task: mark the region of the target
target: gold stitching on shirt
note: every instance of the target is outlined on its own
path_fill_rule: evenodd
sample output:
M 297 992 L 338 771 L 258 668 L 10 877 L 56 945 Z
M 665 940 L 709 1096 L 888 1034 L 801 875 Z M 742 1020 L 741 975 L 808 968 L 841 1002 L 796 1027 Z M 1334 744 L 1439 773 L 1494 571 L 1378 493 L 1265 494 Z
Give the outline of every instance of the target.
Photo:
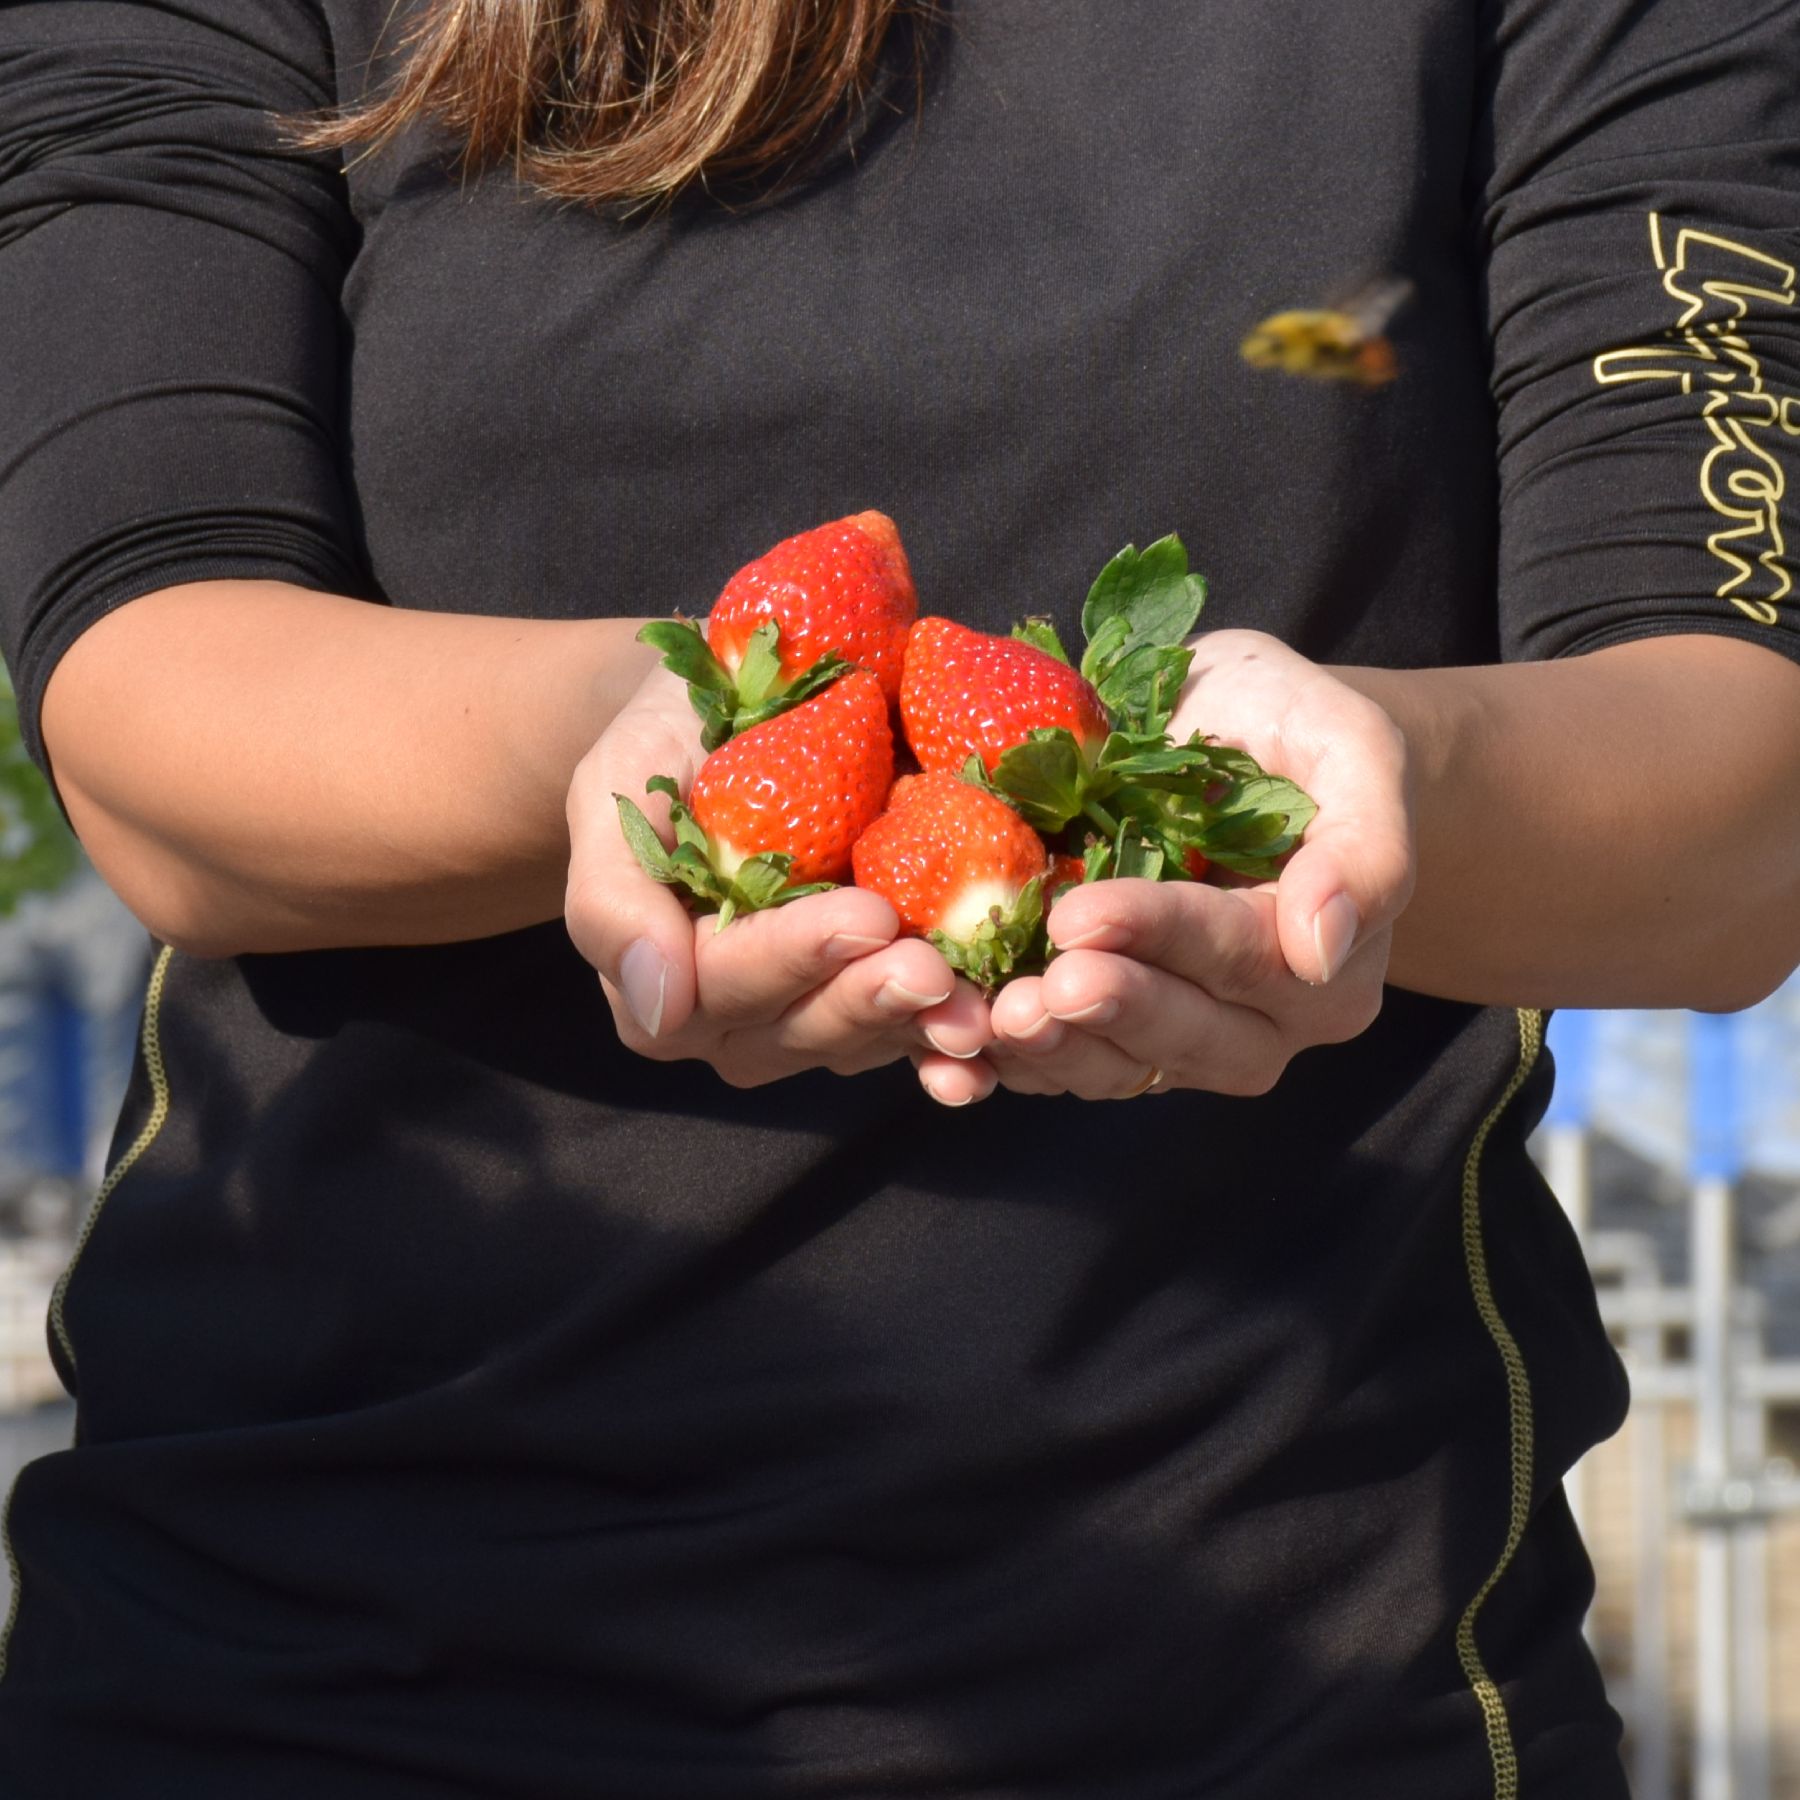
M 1518 1766 L 1504 1700 L 1482 1661 L 1475 1639 L 1476 1616 L 1508 1567 L 1520 1543 L 1529 1518 L 1533 1472 L 1534 1432 L 1530 1384 L 1522 1353 L 1500 1313 L 1491 1288 L 1482 1235 L 1480 1196 L 1480 1163 L 1490 1135 L 1534 1069 L 1543 1045 L 1543 1014 L 1522 1009 L 1517 1014 L 1520 1048 L 1518 1066 L 1501 1095 L 1477 1129 L 1464 1164 L 1461 1188 L 1461 1231 L 1464 1256 L 1476 1309 L 1502 1360 L 1507 1386 L 1510 1447 L 1510 1494 L 1507 1533 L 1497 1562 L 1463 1612 L 1454 1637 L 1459 1662 L 1483 1714 L 1494 1777 L 1493 1800 L 1517 1800 Z
M 1605 386 L 1637 381 L 1674 381 L 1683 395 L 1700 394 L 1702 419 L 1712 440 L 1700 467 L 1701 498 L 1726 525 L 1706 537 L 1707 550 L 1731 571 L 1714 592 L 1761 626 L 1778 625 L 1777 607 L 1793 590 L 1779 510 L 1785 494 L 1785 469 L 1771 447 L 1770 433 L 1800 437 L 1800 396 L 1779 397 L 1766 384 L 1761 360 L 1742 327 L 1755 301 L 1786 309 L 1796 306 L 1796 267 L 1734 240 L 1689 226 L 1678 230 L 1672 255 L 1666 250 L 1660 215 L 1649 216 L 1652 255 L 1666 291 L 1681 309 L 1662 343 L 1611 350 L 1593 359 L 1594 380 Z
M 152 1097 L 151 1110 L 137 1136 L 102 1179 L 68 1262 L 54 1288 L 49 1311 L 50 1325 L 71 1368 L 76 1367 L 75 1356 L 64 1318 L 64 1302 L 70 1281 L 105 1203 L 128 1172 L 151 1147 L 169 1115 L 170 1094 L 160 1037 L 161 1000 L 174 950 L 165 945 L 155 961 L 146 992 L 140 1042 Z M 5 1678 L 8 1650 L 20 1607 L 21 1587 L 20 1570 L 8 1530 L 12 1501 L 17 1485 L 16 1477 L 0 1511 L 0 1544 L 10 1576 L 11 1596 L 4 1627 L 0 1627 L 0 1682 Z

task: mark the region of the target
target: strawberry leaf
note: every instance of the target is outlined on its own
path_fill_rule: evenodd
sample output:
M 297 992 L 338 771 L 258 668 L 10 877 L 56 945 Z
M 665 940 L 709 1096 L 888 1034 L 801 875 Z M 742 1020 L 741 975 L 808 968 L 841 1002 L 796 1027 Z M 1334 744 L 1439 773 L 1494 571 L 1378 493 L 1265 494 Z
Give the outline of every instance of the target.
M 678 880 L 670 854 L 646 816 L 636 804 L 622 794 L 615 794 L 623 834 L 637 861 L 647 874 L 659 882 L 672 883 Z
M 692 621 L 678 618 L 669 620 L 651 620 L 640 629 L 637 640 L 661 651 L 665 667 L 692 686 L 709 692 L 729 694 L 735 691 L 735 680 L 713 653 L 699 627 Z
M 1053 624 L 1046 618 L 1032 617 L 1014 626 L 1012 633 L 1013 638 L 1027 643 L 1049 655 L 1066 666 L 1070 665 L 1070 659 Z
M 752 632 L 736 676 L 715 657 L 699 627 L 688 620 L 650 620 L 637 634 L 639 640 L 662 652 L 663 664 L 688 684 L 690 702 L 701 722 L 702 748 L 710 754 L 737 733 L 792 709 L 818 693 L 852 667 L 844 658 L 832 652 L 790 678 L 782 677 L 779 652 L 780 627 L 771 619 Z
M 1178 702 L 1194 652 L 1185 645 L 1169 646 L 1145 644 L 1124 653 L 1108 669 L 1096 690 L 1122 730 L 1134 733 L 1163 734 Z
M 1141 552 L 1129 545 L 1106 565 L 1094 582 L 1083 609 L 1082 622 L 1088 646 L 1080 671 L 1099 688 L 1118 657 L 1145 646 L 1172 647 L 1192 633 L 1207 595 L 1204 577 L 1189 573 L 1187 553 L 1179 537 L 1171 534 Z M 1116 619 L 1125 624 L 1123 637 L 1111 623 Z
M 753 708 L 765 701 L 780 681 L 779 624 L 770 619 L 750 634 L 736 674 L 736 687 L 740 710 Z
M 1087 782 L 1087 770 L 1074 735 L 1063 727 L 1035 729 L 1025 741 L 1005 751 L 992 771 L 992 783 L 1036 829 L 1048 835 L 1058 832 L 1083 811 Z

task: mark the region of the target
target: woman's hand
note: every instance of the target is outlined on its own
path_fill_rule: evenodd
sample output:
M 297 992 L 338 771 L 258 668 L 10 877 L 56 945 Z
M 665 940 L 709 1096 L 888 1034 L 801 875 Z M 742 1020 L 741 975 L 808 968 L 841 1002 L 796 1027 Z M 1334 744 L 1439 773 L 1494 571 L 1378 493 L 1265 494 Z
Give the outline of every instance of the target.
M 995 1042 L 976 1066 L 927 1057 L 920 1071 L 946 1101 L 980 1098 L 997 1080 L 1018 1091 L 1113 1099 L 1185 1087 L 1238 1095 L 1266 1093 L 1302 1048 L 1354 1038 L 1376 1017 L 1394 922 L 1413 886 L 1413 845 L 1404 738 L 1381 707 L 1263 633 L 1228 631 L 1203 636 L 1172 731 L 1178 740 L 1197 729 L 1250 752 L 1266 767 L 1301 783 L 1319 803 L 1319 814 L 1276 883 L 1235 889 L 1180 882 L 1104 881 L 1072 890 L 1052 909 L 1048 930 L 1060 953 L 1043 977 L 1013 981 L 993 1001 Z
M 657 668 L 617 716 L 576 771 L 567 800 L 572 853 L 564 914 L 574 943 L 598 971 L 623 1043 L 656 1060 L 700 1059 L 735 1086 L 756 1086 L 815 1067 L 851 1075 L 909 1056 L 956 1069 L 993 1041 L 987 1007 L 972 985 L 958 979 L 935 949 L 918 939 L 898 939 L 898 918 L 884 899 L 850 886 L 761 913 L 741 914 L 721 933 L 713 917 L 692 917 L 675 893 L 645 875 L 623 840 L 615 794 L 637 801 L 660 830 L 666 823 L 666 802 L 644 792 L 649 777 L 668 774 L 686 792 L 702 758 L 697 724 L 681 681 Z

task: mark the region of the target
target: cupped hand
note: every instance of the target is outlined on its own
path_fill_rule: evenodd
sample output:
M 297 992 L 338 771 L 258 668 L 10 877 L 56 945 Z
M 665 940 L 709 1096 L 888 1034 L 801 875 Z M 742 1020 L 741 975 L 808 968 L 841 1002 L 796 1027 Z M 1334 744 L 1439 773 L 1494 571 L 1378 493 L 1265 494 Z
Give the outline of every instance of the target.
M 1069 891 L 1052 909 L 1048 932 L 1059 953 L 1043 976 L 1011 982 L 995 999 L 990 1013 L 996 1040 L 981 1059 L 1007 1087 L 1026 1093 L 1070 1093 L 1098 1100 L 1188 1087 L 1237 1096 L 1266 1093 L 1301 1049 L 1349 1040 L 1367 1028 L 1378 1012 L 1394 922 L 1410 898 L 1415 874 L 1405 741 L 1385 711 L 1326 671 L 1264 634 L 1229 630 L 1202 637 L 1172 730 L 1178 740 L 1197 729 L 1250 752 L 1264 767 L 1297 781 L 1318 803 L 1319 813 L 1275 883 L 1232 888 L 1183 882 L 1103 881 Z M 921 1076 L 956 1097 L 979 1098 L 980 1076 L 945 1059 L 925 1058 Z
M 702 759 L 698 724 L 681 681 L 657 668 L 578 766 L 567 799 L 572 851 L 564 914 L 574 944 L 597 971 L 623 1043 L 655 1060 L 701 1059 L 734 1086 L 753 1087 L 816 1067 L 851 1075 L 906 1057 L 960 1070 L 993 1040 L 987 1005 L 928 943 L 898 937 L 899 921 L 885 899 L 848 886 L 768 911 L 740 915 L 721 932 L 712 916 L 693 917 L 675 892 L 643 873 L 622 836 L 615 794 L 635 800 L 667 838 L 667 802 L 644 791 L 652 775 L 669 775 L 686 792 Z M 961 1098 L 960 1079 L 947 1083 L 952 1104 Z M 938 1083 L 926 1074 L 925 1087 L 938 1098 Z

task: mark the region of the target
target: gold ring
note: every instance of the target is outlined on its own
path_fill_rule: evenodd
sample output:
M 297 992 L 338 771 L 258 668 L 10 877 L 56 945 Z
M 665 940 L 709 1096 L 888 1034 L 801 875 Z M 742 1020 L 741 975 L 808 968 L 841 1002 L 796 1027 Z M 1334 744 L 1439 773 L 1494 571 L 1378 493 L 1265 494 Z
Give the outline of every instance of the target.
M 1161 1083 L 1164 1077 L 1160 1067 L 1152 1066 L 1143 1081 L 1119 1097 L 1126 1099 L 1140 1097 Z

